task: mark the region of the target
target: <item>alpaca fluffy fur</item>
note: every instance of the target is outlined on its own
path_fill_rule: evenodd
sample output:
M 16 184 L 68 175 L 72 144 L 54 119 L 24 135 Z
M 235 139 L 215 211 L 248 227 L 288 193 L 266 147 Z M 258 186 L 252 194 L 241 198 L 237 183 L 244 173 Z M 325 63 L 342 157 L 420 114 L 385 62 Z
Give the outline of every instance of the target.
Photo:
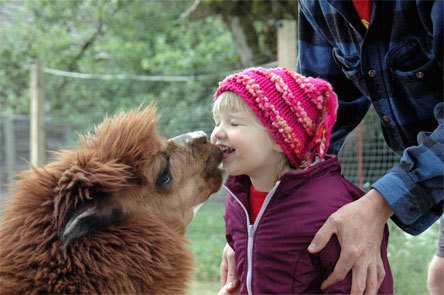
M 204 201 L 221 186 L 222 178 L 218 167 L 222 156 L 218 149 L 201 138 L 187 145 L 165 140 L 156 133 L 156 113 L 154 107 L 150 106 L 104 119 L 103 123 L 96 128 L 94 133 L 81 136 L 81 142 L 78 148 L 58 152 L 54 161 L 42 168 L 34 168 L 21 174 L 6 205 L 0 227 L 0 294 L 64 293 L 93 294 L 185 294 L 192 270 L 192 260 L 184 235 L 187 224 L 191 221 L 193 208 Z

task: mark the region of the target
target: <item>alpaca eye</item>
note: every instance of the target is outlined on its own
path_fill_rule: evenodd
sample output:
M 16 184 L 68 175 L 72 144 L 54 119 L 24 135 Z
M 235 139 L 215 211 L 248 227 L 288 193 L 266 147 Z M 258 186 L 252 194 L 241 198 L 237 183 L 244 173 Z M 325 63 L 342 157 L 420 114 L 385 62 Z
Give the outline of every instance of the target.
M 163 173 L 159 178 L 157 182 L 158 186 L 164 186 L 168 184 L 168 182 L 169 184 L 171 180 L 171 176 L 169 172 L 170 171 L 167 171 Z
M 159 176 L 156 181 L 156 187 L 159 188 L 164 188 L 170 183 L 172 179 L 170 163 L 168 162 L 167 166 L 165 168 L 159 175 Z

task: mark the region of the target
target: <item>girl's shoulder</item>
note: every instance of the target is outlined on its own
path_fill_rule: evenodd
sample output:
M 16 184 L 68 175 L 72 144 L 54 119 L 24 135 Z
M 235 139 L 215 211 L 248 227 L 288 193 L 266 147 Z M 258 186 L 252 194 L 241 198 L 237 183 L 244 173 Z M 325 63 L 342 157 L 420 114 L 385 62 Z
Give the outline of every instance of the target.
M 280 199 L 285 202 L 285 206 L 296 214 L 302 214 L 305 216 L 310 216 L 318 222 L 323 222 L 334 212 L 341 207 L 358 199 L 365 194 L 363 191 L 346 179 L 339 173 L 325 174 L 317 177 L 304 179 L 304 180 L 288 178 L 282 183 L 282 190 L 278 191 Z M 295 185 L 296 181 L 301 183 Z

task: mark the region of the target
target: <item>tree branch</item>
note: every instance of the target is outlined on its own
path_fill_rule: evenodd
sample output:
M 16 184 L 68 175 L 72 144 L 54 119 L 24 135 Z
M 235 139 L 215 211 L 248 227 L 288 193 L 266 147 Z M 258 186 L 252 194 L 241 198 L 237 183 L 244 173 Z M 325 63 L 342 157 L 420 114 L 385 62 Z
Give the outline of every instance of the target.
M 91 36 L 85 41 L 81 47 L 79 52 L 78 53 L 71 61 L 68 65 L 67 67 L 67 71 L 74 71 L 77 69 L 79 60 L 81 60 L 85 54 L 88 49 L 92 46 L 97 39 L 102 33 L 104 18 L 100 18 L 95 30 Z M 56 98 L 60 97 L 60 93 L 62 92 L 65 87 L 67 83 L 67 79 L 65 76 L 62 80 L 62 81 L 55 91 Z M 120 8 L 121 7 L 117 7 L 110 13 L 109 18 L 111 18 Z
M 185 11 L 181 14 L 177 20 L 176 20 L 177 22 L 182 21 L 188 17 L 199 5 L 200 4 L 200 0 L 194 0 L 193 4 Z

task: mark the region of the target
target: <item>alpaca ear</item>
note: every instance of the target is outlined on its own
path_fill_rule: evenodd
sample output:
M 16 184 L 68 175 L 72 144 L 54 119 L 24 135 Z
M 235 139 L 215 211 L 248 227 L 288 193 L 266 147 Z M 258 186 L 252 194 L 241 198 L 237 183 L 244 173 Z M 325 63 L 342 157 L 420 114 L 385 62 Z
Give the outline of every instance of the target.
M 62 241 L 63 241 L 65 245 L 69 245 L 72 240 L 77 238 L 91 231 L 95 222 L 96 224 L 97 214 L 97 210 L 96 206 L 87 206 L 83 212 L 79 213 L 69 220 L 66 224 L 62 230 L 60 237 Z
M 103 210 L 110 194 L 123 189 L 128 186 L 129 174 L 127 173 L 128 167 L 114 162 L 102 163 L 95 160 L 74 163 L 67 169 L 63 173 L 58 182 L 58 185 L 55 190 L 54 209 L 54 217 L 60 238 L 67 244 L 73 240 L 89 232 L 94 229 L 110 223 L 117 219 L 119 215 L 117 211 L 110 210 Z
M 112 208 L 111 210 L 102 210 L 97 206 L 91 205 L 93 204 L 88 204 L 78 212 L 76 212 L 70 220 L 66 223 L 60 236 L 61 240 L 63 241 L 65 246 L 69 245 L 71 241 L 76 239 L 95 230 L 109 225 L 114 224 L 120 221 L 122 215 L 120 210 L 116 208 Z

